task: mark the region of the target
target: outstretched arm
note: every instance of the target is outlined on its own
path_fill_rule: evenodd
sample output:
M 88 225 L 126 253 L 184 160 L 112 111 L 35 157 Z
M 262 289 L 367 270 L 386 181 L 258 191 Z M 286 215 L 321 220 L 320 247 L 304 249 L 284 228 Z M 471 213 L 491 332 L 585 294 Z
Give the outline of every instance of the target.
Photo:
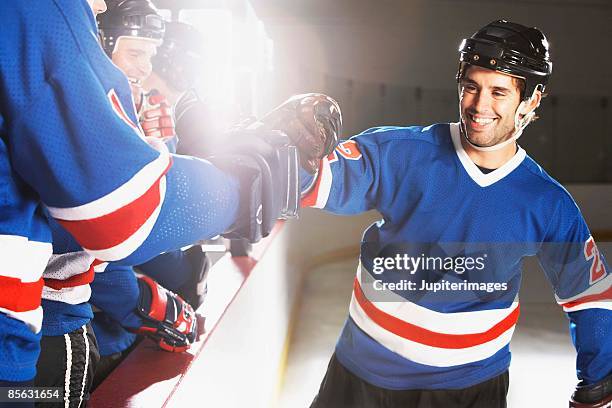
M 538 254 L 539 260 L 554 288 L 557 300 L 567 314 L 570 320 L 570 331 L 577 353 L 576 365 L 579 388 L 584 386 L 598 388 L 612 373 L 612 317 L 612 276 L 603 254 L 598 249 L 578 208 L 568 196 L 565 200 L 560 200 L 555 218 L 551 222 L 547 240 L 543 244 Z M 590 402 L 582 399 L 591 395 L 583 389 L 583 392 L 577 392 L 574 397 L 579 402 Z M 608 386 L 608 398 L 612 391 Z M 600 405 L 583 405 L 587 407 Z

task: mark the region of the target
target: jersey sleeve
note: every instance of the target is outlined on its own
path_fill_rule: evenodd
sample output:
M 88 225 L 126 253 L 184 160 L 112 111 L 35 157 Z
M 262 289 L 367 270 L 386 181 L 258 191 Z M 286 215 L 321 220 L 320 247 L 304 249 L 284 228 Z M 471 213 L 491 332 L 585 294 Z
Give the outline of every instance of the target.
M 539 260 L 547 276 L 553 285 L 557 302 L 563 307 L 570 320 L 570 331 L 577 353 L 577 377 L 587 383 L 598 382 L 612 372 L 612 309 L 612 277 L 609 272 L 609 267 L 604 256 L 599 250 L 578 208 L 571 199 L 562 199 L 557 209 L 538 255 Z
M 136 310 L 138 306 L 139 290 L 137 279 L 133 269 L 128 266 L 123 266 L 110 262 L 103 272 L 96 273 L 96 277 L 91 284 L 91 296 L 90 303 L 126 328 L 133 328 L 142 326 L 142 319 L 137 315 Z M 121 299 L 120 303 L 116 299 Z
M 139 128 L 127 80 L 103 53 L 87 20 L 77 13 L 75 2 L 56 1 L 63 7 L 50 8 L 45 30 L 39 29 L 38 57 L 43 59 L 44 76 L 31 78 L 40 82 L 28 89 L 29 100 L 13 100 L 11 106 L 22 105 L 22 109 L 14 110 L 9 129 L 11 154 L 16 172 L 37 192 L 53 217 L 76 238 L 83 248 L 100 260 L 113 261 L 127 259 L 126 263 L 140 263 L 159 253 L 219 234 L 233 222 L 237 212 L 238 192 L 237 182 L 205 161 L 176 156 L 150 148 Z M 23 59 L 24 64 L 35 57 L 31 49 Z
M 147 275 L 152 278 L 165 288 L 174 292 L 178 292 L 180 288 L 191 280 L 194 273 L 194 266 L 185 252 L 181 250 L 177 250 L 162 254 L 143 264 L 137 266 L 138 271 Z
M 331 154 L 322 159 L 315 179 L 302 172 L 301 186 L 306 190 L 302 198 L 302 206 L 307 206 L 324 209 L 333 213 L 347 215 L 355 214 L 376 208 L 378 201 L 380 178 L 380 157 L 378 145 L 367 140 L 367 135 L 363 134 L 341 142 Z

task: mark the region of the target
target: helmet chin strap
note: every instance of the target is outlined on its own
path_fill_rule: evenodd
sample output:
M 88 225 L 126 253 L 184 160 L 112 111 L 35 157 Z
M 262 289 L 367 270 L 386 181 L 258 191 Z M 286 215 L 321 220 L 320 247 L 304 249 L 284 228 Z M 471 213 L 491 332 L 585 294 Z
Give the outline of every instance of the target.
M 520 112 L 525 105 L 535 98 L 536 92 L 540 87 L 538 84 L 535 88 L 533 93 L 529 99 L 521 102 L 517 108 L 514 118 L 514 131 L 510 138 L 506 139 L 506 140 L 492 146 L 482 146 L 475 144 L 469 140 L 465 126 L 463 115 L 461 110 L 461 106 L 459 106 L 460 112 L 460 132 L 466 142 L 476 150 L 486 152 L 495 151 L 499 150 L 516 141 L 522 134 L 525 128 L 531 121 L 535 114 L 535 108 L 526 114 L 521 118 Z M 459 96 L 461 97 L 461 92 L 460 85 L 458 85 Z

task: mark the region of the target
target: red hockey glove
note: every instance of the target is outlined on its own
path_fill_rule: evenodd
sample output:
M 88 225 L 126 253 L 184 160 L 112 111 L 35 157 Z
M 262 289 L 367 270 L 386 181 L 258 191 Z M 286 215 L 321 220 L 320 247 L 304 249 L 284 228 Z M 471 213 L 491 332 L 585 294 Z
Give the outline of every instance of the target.
M 336 101 L 327 95 L 315 93 L 294 95 L 278 107 L 267 114 L 261 121 L 267 129 L 279 130 L 286 134 L 299 151 L 301 166 L 313 175 L 318 168 L 321 159 L 332 152 L 336 146 L 342 129 L 342 117 L 339 105 Z
M 575 391 L 570 399 L 569 406 L 571 408 L 612 408 L 612 375 L 610 375 L 601 381 L 595 384 L 585 385 L 578 384 Z
M 164 141 L 168 140 L 176 136 L 174 119 L 172 109 L 165 97 L 158 93 L 152 93 L 145 96 L 146 100 L 141 112 L 140 123 L 146 137 L 160 139 Z
M 197 319 L 192 307 L 179 296 L 165 289 L 147 275 L 137 275 L 140 292 L 137 311 L 139 315 L 143 320 L 143 326 L 135 330 L 138 334 L 143 334 L 153 339 L 164 350 L 174 352 L 185 352 L 195 340 L 197 333 Z

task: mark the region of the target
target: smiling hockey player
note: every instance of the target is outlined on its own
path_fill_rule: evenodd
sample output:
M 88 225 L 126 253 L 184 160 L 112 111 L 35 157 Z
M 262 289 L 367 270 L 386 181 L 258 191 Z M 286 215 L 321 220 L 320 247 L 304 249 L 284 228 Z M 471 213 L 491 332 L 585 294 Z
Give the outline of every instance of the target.
M 340 144 L 334 153 L 321 161 L 316 179 L 304 177 L 304 186 L 313 182 L 302 203 L 339 214 L 353 214 L 372 209 L 378 210 L 384 218 L 367 229 L 362 239 L 360 262 L 347 320 L 318 393 L 311 407 L 404 407 L 485 408 L 506 407 L 510 358 L 509 342 L 519 315 L 518 295 L 523 257 L 537 255 L 560 303 L 571 321 L 570 329 L 577 351 L 577 373 L 581 383 L 571 402 L 577 407 L 600 407 L 611 394 L 612 344 L 611 278 L 607 264 L 599 252 L 581 214 L 568 192 L 535 163 L 516 142 L 535 114 L 552 69 L 547 40 L 540 30 L 501 20 L 485 26 L 461 44 L 458 75 L 460 122 L 422 127 L 383 127 L 370 129 Z M 419 259 L 418 271 L 401 271 L 393 261 L 404 258 Z M 376 258 L 390 260 L 384 270 L 374 270 L 385 263 L 373 263 Z

